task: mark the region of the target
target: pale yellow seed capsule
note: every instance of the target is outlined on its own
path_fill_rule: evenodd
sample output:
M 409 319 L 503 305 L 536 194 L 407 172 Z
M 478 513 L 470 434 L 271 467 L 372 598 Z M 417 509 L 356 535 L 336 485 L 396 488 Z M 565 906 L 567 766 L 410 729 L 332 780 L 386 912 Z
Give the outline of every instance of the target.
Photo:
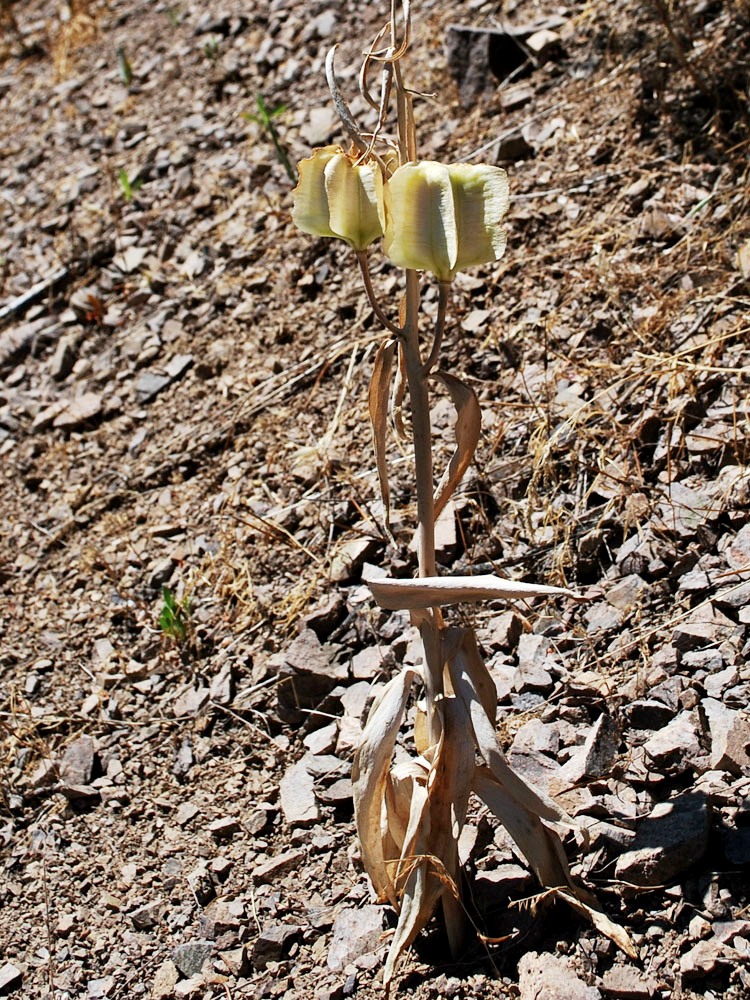
M 294 200 L 293 221 L 302 230 L 316 236 L 342 238 L 357 251 L 362 251 L 383 235 L 385 222 L 382 174 L 377 164 L 357 164 L 338 147 L 331 146 L 313 151 L 313 156 L 299 163 L 299 182 L 293 193 Z
M 329 225 L 329 213 L 324 171 L 327 163 L 335 156 L 341 153 L 339 146 L 328 146 L 314 150 L 311 156 L 300 161 L 298 165 L 298 183 L 293 192 L 294 203 L 292 213 L 292 218 L 296 226 L 306 233 L 322 237 L 335 237 Z
M 509 203 L 507 173 L 500 168 L 486 165 L 460 164 L 447 166 L 433 161 L 423 161 L 404 165 L 396 170 L 386 185 L 386 226 L 384 250 L 393 262 L 402 267 L 430 271 L 442 281 L 449 281 L 463 268 L 500 259 L 505 249 L 507 235 L 500 225 Z

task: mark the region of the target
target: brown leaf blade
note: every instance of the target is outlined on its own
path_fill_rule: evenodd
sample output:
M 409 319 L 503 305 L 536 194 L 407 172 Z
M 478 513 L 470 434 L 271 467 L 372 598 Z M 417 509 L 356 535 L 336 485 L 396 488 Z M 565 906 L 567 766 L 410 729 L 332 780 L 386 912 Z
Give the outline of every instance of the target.
M 437 518 L 455 492 L 474 456 L 481 432 L 481 412 L 478 400 L 472 388 L 458 378 L 440 369 L 433 375 L 445 385 L 456 410 L 456 422 L 455 426 L 456 448 L 438 484 L 434 499 L 435 517 Z

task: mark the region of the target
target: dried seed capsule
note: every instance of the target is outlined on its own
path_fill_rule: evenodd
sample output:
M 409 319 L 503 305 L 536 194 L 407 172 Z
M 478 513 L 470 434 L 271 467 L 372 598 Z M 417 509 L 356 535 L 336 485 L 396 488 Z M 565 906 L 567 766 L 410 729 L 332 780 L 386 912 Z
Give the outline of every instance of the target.
M 386 186 L 386 226 L 384 250 L 393 262 L 402 267 L 430 271 L 442 281 L 451 281 L 457 272 L 467 267 L 500 259 L 505 249 L 507 236 L 501 224 L 509 202 L 507 173 L 500 168 L 486 165 L 458 164 L 447 166 L 431 160 L 404 164 L 394 172 Z
M 313 155 L 299 162 L 299 182 L 293 193 L 294 203 L 292 218 L 296 225 L 305 232 L 322 237 L 337 237 L 343 239 L 357 251 L 362 251 L 384 234 L 383 178 L 377 163 L 359 163 L 335 145 L 314 150 Z

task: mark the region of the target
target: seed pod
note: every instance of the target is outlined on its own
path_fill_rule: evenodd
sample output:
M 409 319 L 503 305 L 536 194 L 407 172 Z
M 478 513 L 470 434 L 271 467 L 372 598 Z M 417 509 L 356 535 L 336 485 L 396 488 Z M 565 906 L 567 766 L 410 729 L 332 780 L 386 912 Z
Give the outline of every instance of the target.
M 328 146 L 314 150 L 313 155 L 299 162 L 299 183 L 293 192 L 294 202 L 292 219 L 300 229 L 315 236 L 342 238 L 357 251 L 362 251 L 384 234 L 383 178 L 378 164 L 358 163 L 336 146 Z
M 467 267 L 500 259 L 505 249 L 507 235 L 500 225 L 509 201 L 507 174 L 503 169 L 489 165 L 456 164 L 448 166 L 431 161 L 404 164 L 396 170 L 386 185 L 386 226 L 384 250 L 393 262 L 402 267 L 430 271 L 442 281 L 450 281 L 458 271 Z

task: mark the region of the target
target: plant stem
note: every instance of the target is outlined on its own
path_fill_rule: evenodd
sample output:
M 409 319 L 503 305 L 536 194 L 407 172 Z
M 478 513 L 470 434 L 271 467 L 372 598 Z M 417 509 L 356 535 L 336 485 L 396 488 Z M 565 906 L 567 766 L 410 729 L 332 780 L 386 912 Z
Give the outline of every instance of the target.
M 403 345 L 411 408 L 417 499 L 417 511 L 419 540 L 418 555 L 420 576 L 435 576 L 433 481 L 428 381 L 423 369 L 419 346 L 418 318 L 419 302 L 418 274 L 411 270 L 406 272 L 406 312 L 403 334 Z
M 380 306 L 377 300 L 372 284 L 369 266 L 367 251 L 360 251 L 356 253 L 368 299 L 377 319 L 392 333 L 400 339 L 402 332 L 400 328 L 389 319 Z
M 428 375 L 423 366 L 419 346 L 418 318 L 419 312 L 419 280 L 416 271 L 408 270 L 406 274 L 405 318 L 402 341 L 411 408 L 417 503 L 417 529 L 419 576 L 425 577 L 436 576 L 434 494 Z M 427 719 L 430 745 L 439 742 L 443 729 L 441 696 L 443 692 L 443 662 L 441 636 L 442 617 L 439 607 L 428 609 L 419 626 L 423 644 L 425 665 L 423 676 L 426 693 Z

